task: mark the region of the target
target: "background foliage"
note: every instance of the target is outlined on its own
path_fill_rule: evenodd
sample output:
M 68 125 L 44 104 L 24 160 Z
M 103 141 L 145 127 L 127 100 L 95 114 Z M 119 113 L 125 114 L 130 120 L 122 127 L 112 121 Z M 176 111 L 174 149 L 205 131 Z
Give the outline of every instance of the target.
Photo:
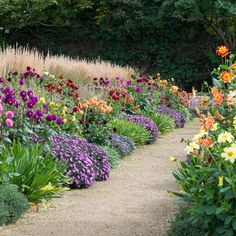
M 16 44 L 34 46 L 45 52 L 49 50 L 57 54 L 66 54 L 74 57 L 99 58 L 122 64 L 127 64 L 138 67 L 141 72 L 149 73 L 160 72 L 164 78 L 175 77 L 183 87 L 190 89 L 193 84 L 199 89 L 203 80 L 208 80 L 209 73 L 218 60 L 213 56 L 215 46 L 220 43 L 225 44 L 231 48 L 235 48 L 236 22 L 236 3 L 232 0 L 109 0 L 101 0 L 97 1 L 87 0 L 8 0 L 0 1 L 1 33 L 0 40 L 1 44 Z

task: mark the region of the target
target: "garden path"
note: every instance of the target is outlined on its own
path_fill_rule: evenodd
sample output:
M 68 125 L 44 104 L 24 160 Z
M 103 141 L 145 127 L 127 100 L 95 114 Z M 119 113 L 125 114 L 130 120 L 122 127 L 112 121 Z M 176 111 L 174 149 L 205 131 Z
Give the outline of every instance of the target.
M 177 207 L 176 198 L 167 193 L 168 190 L 178 190 L 171 172 L 176 167 L 176 163 L 169 163 L 169 156 L 173 155 L 179 160 L 185 158 L 184 148 L 185 144 L 180 142 L 182 138 L 189 139 L 199 130 L 199 122 L 195 119 L 187 124 L 184 129 L 179 129 L 171 133 L 164 136 L 155 144 L 139 148 L 129 157 L 122 161 L 116 169 L 112 170 L 110 180 L 97 183 L 88 189 L 68 191 L 63 198 L 53 201 L 52 205 L 49 210 L 41 209 L 40 212 L 29 212 L 15 224 L 10 226 L 0 227 L 0 235 L 3 236 L 109 236 L 160 236 L 165 235 L 169 220 L 174 213 Z

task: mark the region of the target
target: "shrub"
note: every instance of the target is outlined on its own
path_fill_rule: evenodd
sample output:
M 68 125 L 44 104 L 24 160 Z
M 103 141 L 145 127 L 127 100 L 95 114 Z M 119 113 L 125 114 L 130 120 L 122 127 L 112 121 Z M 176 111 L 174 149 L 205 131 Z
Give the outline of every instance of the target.
M 157 109 L 158 113 L 167 115 L 174 119 L 176 124 L 176 127 L 179 128 L 183 128 L 186 121 L 185 120 L 184 116 L 179 112 L 177 112 L 177 111 L 164 106 L 158 106 Z
M 27 197 L 30 202 L 36 202 L 34 203 L 43 202 L 51 198 L 57 197 L 61 190 L 63 185 L 68 181 L 63 174 L 64 166 L 60 163 L 55 162 L 54 158 L 52 158 L 50 154 L 43 155 L 42 147 L 38 145 L 24 146 L 19 141 L 12 144 L 12 147 L 6 147 L 0 157 L 2 164 L 0 167 L 0 170 L 3 174 L 3 180 L 18 186 L 20 192 L 24 193 Z
M 123 157 L 129 155 L 135 148 L 134 142 L 128 137 L 126 136 L 116 134 L 112 134 L 110 138 L 110 146 L 118 152 L 121 157 Z
M 119 153 L 117 153 L 119 152 L 109 146 L 104 146 L 106 147 L 103 147 L 106 152 L 107 152 L 109 160 L 109 162 L 112 168 L 113 168 L 118 165 L 120 158 L 121 157 Z
M 136 123 L 133 123 L 129 121 L 124 119 L 120 119 L 116 118 L 111 121 L 111 124 L 115 133 L 122 135 L 128 136 L 130 138 L 138 145 L 143 145 L 149 142 L 149 133 L 143 126 Z
M 0 226 L 5 224 L 14 223 L 18 220 L 23 213 L 28 209 L 28 203 L 27 199 L 23 194 L 18 192 L 17 187 L 18 186 L 12 185 L 0 185 Z
M 188 208 L 184 207 L 185 208 L 181 208 L 180 211 L 171 222 L 170 228 L 167 232 L 167 235 L 170 236 L 184 236 L 186 235 L 191 236 L 195 236 L 199 235 L 204 236 L 205 234 L 205 233 L 202 227 L 202 224 L 198 223 L 199 224 L 193 224 L 190 219 L 190 215 L 188 212 Z
M 145 129 L 149 131 L 149 138 L 148 143 L 151 143 L 156 141 L 158 137 L 158 129 L 154 121 L 151 119 L 147 117 L 140 115 L 125 115 L 125 119 L 129 120 L 130 122 L 135 123 L 142 125 Z
M 110 167 L 107 154 L 103 149 L 93 144 L 88 143 L 86 139 L 77 138 L 76 136 L 72 137 L 59 135 L 53 137 L 52 144 L 52 155 L 56 157 L 58 160 L 62 161 L 67 164 L 67 168 L 64 174 L 71 178 L 70 185 L 76 188 L 88 187 L 92 185 L 96 180 L 106 180 L 109 176 Z
M 156 114 L 150 114 L 152 115 L 147 114 L 147 116 L 148 116 L 154 121 L 158 128 L 158 131 L 162 134 L 164 134 L 169 132 L 175 129 L 175 120 L 169 116 L 168 115 L 160 114 L 154 113 Z

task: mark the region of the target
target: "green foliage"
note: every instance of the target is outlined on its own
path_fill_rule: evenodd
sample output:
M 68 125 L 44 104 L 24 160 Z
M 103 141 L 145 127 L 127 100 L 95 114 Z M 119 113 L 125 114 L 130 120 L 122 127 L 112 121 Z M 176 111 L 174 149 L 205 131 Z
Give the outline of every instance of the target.
M 110 122 L 113 128 L 113 131 L 118 134 L 122 135 L 127 136 L 133 140 L 137 145 L 143 145 L 147 143 L 149 139 L 149 132 L 142 126 L 136 123 L 133 123 L 127 120 L 121 119 L 115 118 L 117 119 L 114 119 Z
M 164 134 L 174 130 L 176 126 L 175 123 L 174 119 L 169 116 L 161 114 L 160 114 L 154 113 L 156 114 L 144 114 L 149 117 L 154 121 L 158 128 L 158 131 L 162 134 Z
M 109 163 L 110 163 L 112 168 L 113 168 L 118 165 L 119 161 L 121 157 L 118 152 L 109 146 L 104 146 L 103 149 L 107 152 L 109 159 Z
M 84 121 L 83 132 L 83 136 L 89 141 L 87 142 L 94 143 L 100 145 L 105 145 L 108 143 L 108 139 L 111 133 L 111 128 L 109 122 L 108 124 L 109 119 L 108 115 L 95 108 L 88 108 L 86 112 Z
M 186 120 L 188 121 L 193 119 L 193 115 L 187 107 L 182 106 L 178 106 L 178 108 L 176 110 L 182 113 Z
M 19 218 L 28 208 L 28 203 L 27 199 L 23 194 L 18 192 L 17 187 L 18 186 L 12 185 L 0 185 L 0 226 L 3 225 L 11 223 L 15 223 Z
M 203 236 L 206 235 L 203 229 L 202 224 L 198 223 L 199 224 L 193 224 L 190 219 L 190 215 L 188 212 L 188 208 L 186 207 L 184 207 L 180 209 L 180 211 L 171 222 L 170 228 L 167 232 L 167 235 L 170 236 L 195 236 L 199 235 Z
M 13 143 L 11 147 L 5 147 L 0 157 L 1 164 L 0 167 L 0 173 L 2 173 L 2 182 L 17 185 L 19 189 L 19 191 L 25 194 L 30 202 L 44 202 L 44 201 L 54 197 L 57 197 L 62 188 L 63 184 L 67 183 L 67 179 L 63 176 L 64 167 L 60 162 L 55 162 L 53 156 L 52 158 L 50 154 L 44 155 L 41 147 L 37 145 L 23 146 L 19 141 Z

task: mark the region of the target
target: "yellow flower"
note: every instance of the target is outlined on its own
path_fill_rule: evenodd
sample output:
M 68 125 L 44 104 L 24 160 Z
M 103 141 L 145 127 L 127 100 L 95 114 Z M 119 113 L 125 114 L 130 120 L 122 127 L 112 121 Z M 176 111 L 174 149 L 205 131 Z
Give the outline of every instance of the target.
M 63 123 L 67 124 L 65 123 L 67 123 L 67 119 L 65 119 L 67 118 L 63 119 Z
M 197 142 L 199 139 L 200 138 L 201 138 L 206 135 L 208 135 L 208 133 L 203 129 L 201 129 L 199 134 L 195 135 L 193 139 L 193 141 Z
M 223 176 L 219 176 L 219 179 L 218 186 L 221 187 L 223 186 L 223 182 L 224 178 Z
M 177 93 L 179 89 L 177 86 L 171 86 L 170 91 L 170 92 L 175 93 Z
M 61 115 L 64 116 L 65 116 L 66 112 L 64 111 L 62 111 Z
M 233 124 L 235 130 L 236 128 L 236 115 L 233 120 Z
M 199 150 L 200 147 L 199 144 L 195 143 L 197 142 L 193 142 L 189 144 L 185 149 L 186 152 L 187 150 L 187 154 L 193 153 L 195 150 Z
M 55 106 L 55 103 L 54 102 L 50 102 L 50 106 Z
M 170 162 L 176 162 L 177 160 L 177 158 L 173 156 L 170 156 L 169 159 Z
M 73 122 L 76 120 L 75 116 L 72 116 L 71 119 L 72 123 Z
M 43 97 L 40 98 L 40 103 L 45 104 L 46 102 L 45 98 Z
M 45 191 L 50 191 L 56 188 L 50 183 L 44 186 L 45 187 L 40 188 L 40 190 Z
M 219 123 L 214 123 L 211 129 L 212 131 L 216 131 L 218 129 Z
M 226 131 L 222 133 L 218 136 L 218 143 L 224 143 L 229 142 L 230 143 L 234 140 L 234 136 L 230 133 Z
M 63 111 L 66 112 L 68 110 L 66 106 L 64 106 Z
M 236 148 L 231 146 L 232 147 L 224 148 L 224 153 L 221 154 L 221 157 L 225 158 L 225 160 L 230 161 L 232 163 L 234 163 L 236 159 Z

